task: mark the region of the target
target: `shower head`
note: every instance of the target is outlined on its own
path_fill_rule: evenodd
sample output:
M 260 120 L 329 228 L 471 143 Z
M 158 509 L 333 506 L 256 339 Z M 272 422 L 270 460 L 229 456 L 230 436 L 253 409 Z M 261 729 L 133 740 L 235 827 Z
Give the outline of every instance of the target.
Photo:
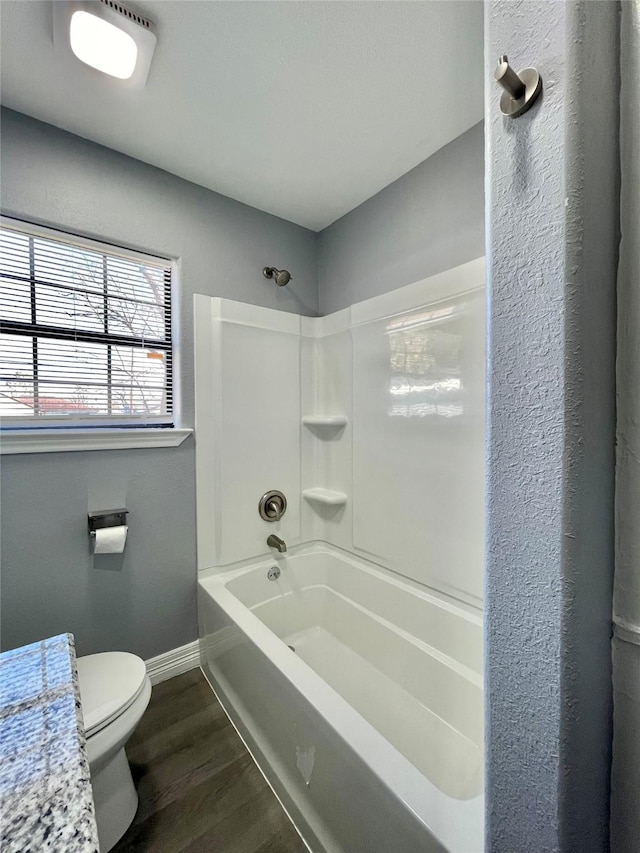
M 263 270 L 263 275 L 269 279 L 274 279 L 276 284 L 280 287 L 287 285 L 292 278 L 291 274 L 286 270 L 279 270 L 274 267 L 265 267 Z

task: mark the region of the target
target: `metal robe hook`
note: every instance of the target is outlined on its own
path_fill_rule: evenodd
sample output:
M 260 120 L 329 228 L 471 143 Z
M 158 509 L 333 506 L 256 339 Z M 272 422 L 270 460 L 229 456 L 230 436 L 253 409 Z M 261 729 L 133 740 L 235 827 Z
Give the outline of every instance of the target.
M 500 109 L 504 115 L 515 118 L 526 112 L 535 102 L 542 90 L 542 80 L 536 68 L 527 68 L 517 73 L 510 66 L 506 55 L 502 55 L 494 75 L 496 81 L 504 90 L 500 100 Z

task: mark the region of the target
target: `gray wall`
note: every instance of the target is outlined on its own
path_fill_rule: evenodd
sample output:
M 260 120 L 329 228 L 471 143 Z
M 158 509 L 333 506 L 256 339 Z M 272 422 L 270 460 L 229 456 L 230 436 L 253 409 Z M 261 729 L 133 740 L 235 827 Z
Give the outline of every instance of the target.
M 618 4 L 606 2 L 552 3 L 529 0 L 508 3 L 492 0 L 486 5 L 485 34 L 486 79 L 491 79 L 497 57 L 506 49 L 516 69 L 535 63 L 544 79 L 544 97 L 523 117 L 509 121 L 498 112 L 498 90 L 492 85 L 486 91 L 489 289 L 489 394 L 487 564 L 486 572 L 487 849 L 495 853 L 597 853 L 608 850 L 608 811 L 611 729 L 611 678 L 610 651 L 613 536 L 615 282 L 617 258 L 618 184 L 617 127 L 618 81 L 616 72 Z
M 195 595 L 195 522 L 194 443 L 192 437 L 178 448 L 2 456 L 2 515 L 2 647 L 8 648 L 67 630 L 75 634 L 79 655 L 121 647 L 147 658 L 194 640 L 197 634 Z M 192 293 L 200 292 L 308 315 L 317 315 L 317 234 L 216 194 L 157 169 L 11 111 L 2 110 L 2 208 L 7 214 L 126 246 L 180 258 L 180 359 L 184 426 L 193 426 L 193 376 Z M 125 504 L 131 512 L 131 529 L 124 557 L 92 563 L 86 530 L 87 510 Z M 287 267 L 295 277 L 291 285 L 281 289 L 264 279 L 260 271 L 267 263 Z
M 321 315 L 327 314 L 362 300 L 408 284 L 484 255 L 484 149 L 482 121 L 441 149 L 422 163 L 320 233 L 318 271 Z

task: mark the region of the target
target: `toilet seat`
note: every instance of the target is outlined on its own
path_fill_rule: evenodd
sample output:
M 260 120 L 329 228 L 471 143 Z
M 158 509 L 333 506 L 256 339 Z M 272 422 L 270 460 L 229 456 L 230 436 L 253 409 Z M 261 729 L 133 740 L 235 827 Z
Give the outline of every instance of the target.
M 78 658 L 77 665 L 82 709 L 86 736 L 89 738 L 103 729 L 119 717 L 133 704 L 143 691 L 147 681 L 145 664 L 138 656 L 124 652 L 107 652 Z

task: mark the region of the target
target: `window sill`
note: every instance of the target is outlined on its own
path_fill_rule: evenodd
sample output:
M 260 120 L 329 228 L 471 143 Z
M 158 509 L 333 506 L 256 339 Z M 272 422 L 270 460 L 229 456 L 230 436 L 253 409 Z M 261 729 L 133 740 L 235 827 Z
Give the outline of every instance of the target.
M 151 429 L 121 430 L 112 428 L 103 430 L 96 429 L 64 432 L 55 430 L 40 430 L 36 432 L 11 431 L 3 432 L 0 436 L 0 454 L 18 454 L 102 450 L 167 447 L 179 446 L 187 437 L 193 433 L 192 429 Z

